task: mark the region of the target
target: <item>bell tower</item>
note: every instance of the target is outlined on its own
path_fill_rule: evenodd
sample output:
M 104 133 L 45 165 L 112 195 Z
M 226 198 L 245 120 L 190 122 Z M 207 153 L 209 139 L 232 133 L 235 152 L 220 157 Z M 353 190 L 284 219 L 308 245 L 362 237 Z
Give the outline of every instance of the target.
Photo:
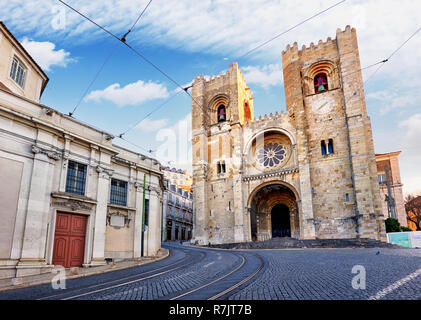
M 194 202 L 194 227 L 193 240 L 201 244 L 244 241 L 244 218 L 242 196 L 242 182 L 241 178 L 243 141 L 243 126 L 254 119 L 253 106 L 253 98 L 237 64 L 230 64 L 229 70 L 225 73 L 207 80 L 203 75 L 194 79 L 192 90 L 192 147 Z
M 381 214 L 381 206 L 371 125 L 366 108 L 356 32 L 348 26 L 344 31 L 338 29 L 334 40 L 328 38 L 326 42 L 320 40 L 316 46 L 312 42 L 309 47 L 304 46 L 299 51 L 297 43 L 283 51 L 283 63 L 286 101 L 288 113 L 297 131 L 298 158 L 300 170 L 300 181 L 304 219 L 312 223 L 306 223 L 301 227 L 311 229 L 314 224 L 314 235 L 319 238 L 372 238 L 384 240 L 385 234 L 383 218 Z

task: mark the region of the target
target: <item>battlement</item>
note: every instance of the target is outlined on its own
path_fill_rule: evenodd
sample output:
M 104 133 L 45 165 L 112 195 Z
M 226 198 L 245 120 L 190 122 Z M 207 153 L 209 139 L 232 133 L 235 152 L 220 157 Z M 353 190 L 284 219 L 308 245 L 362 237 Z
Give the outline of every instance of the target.
M 202 74 L 199 76 L 195 77 L 193 83 L 199 81 L 203 81 L 208 84 L 210 84 L 214 82 L 222 81 L 225 79 L 229 79 L 229 78 L 234 72 L 238 72 L 239 67 L 238 66 L 237 62 L 234 62 L 234 64 L 230 62 L 229 69 L 224 72 L 220 73 L 219 75 L 211 76 L 205 76 Z
M 356 34 L 356 29 L 354 28 L 351 29 L 351 25 L 347 25 L 345 29 L 343 31 L 339 28 L 337 29 L 336 34 L 336 38 L 332 40 L 332 38 L 328 37 L 326 41 L 321 40 L 317 41 L 319 42 L 315 45 L 312 41 L 309 46 L 303 45 L 300 51 L 298 48 L 298 46 L 297 42 L 294 42 L 293 46 L 292 46 L 288 44 L 286 48 L 286 50 L 282 51 L 282 55 L 290 54 L 294 55 L 295 54 L 303 55 L 309 52 L 311 52 L 317 50 L 321 50 L 325 49 L 335 43 L 338 37 L 340 37 L 346 35 Z
M 224 82 L 236 79 L 237 82 L 242 85 L 245 89 L 249 89 L 247 86 L 246 82 L 237 62 L 234 62 L 229 64 L 229 69 L 215 76 L 204 76 L 203 74 L 194 78 L 193 83 L 200 82 L 198 81 L 203 81 L 207 86 L 211 85 L 212 86 L 221 86 Z M 236 77 L 232 77 L 234 74 Z
M 283 118 L 287 119 L 288 118 L 288 114 L 283 110 L 282 109 L 281 113 L 276 112 L 275 114 L 271 113 L 269 115 L 265 114 L 264 116 L 259 116 L 258 118 L 254 118 L 251 122 L 250 120 L 250 124 L 266 122 L 267 120 L 267 122 L 275 120 L 279 120 Z

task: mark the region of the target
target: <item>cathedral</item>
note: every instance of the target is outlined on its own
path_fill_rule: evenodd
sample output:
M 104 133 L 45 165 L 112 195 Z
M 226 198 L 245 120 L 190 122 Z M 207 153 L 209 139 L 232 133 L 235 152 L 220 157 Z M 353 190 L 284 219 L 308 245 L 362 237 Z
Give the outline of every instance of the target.
M 193 242 L 201 245 L 265 240 L 276 237 L 290 237 L 298 239 L 315 239 L 368 238 L 380 240 L 386 239 L 370 119 L 367 113 L 356 32 L 354 28 L 347 26 L 345 30 L 338 29 L 335 38 L 299 49 L 297 43 L 282 52 L 284 83 L 287 110 L 256 118 L 254 114 L 253 97 L 237 64 L 231 64 L 226 73 L 206 80 L 203 75 L 194 79 L 192 90 L 192 147 L 194 202 L 194 219 Z

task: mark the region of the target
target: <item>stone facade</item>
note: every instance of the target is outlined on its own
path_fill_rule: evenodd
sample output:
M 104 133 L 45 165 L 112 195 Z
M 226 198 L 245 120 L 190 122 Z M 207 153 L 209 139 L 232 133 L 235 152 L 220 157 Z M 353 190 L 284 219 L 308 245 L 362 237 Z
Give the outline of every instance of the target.
M 287 112 L 277 113 L 255 119 L 254 114 L 253 98 L 237 64 L 231 64 L 227 72 L 211 79 L 201 76 L 194 79 L 192 93 L 192 133 L 194 212 L 194 228 L 193 241 L 201 244 L 238 242 L 266 239 L 277 236 L 289 236 L 301 239 L 326 238 L 362 238 L 385 239 L 384 217 L 382 211 L 370 120 L 366 109 L 356 32 L 348 26 L 344 31 L 338 29 L 336 38 L 298 49 L 298 45 L 288 46 L 282 54 Z
M 164 181 L 159 162 L 155 160 L 113 144 L 113 136 L 39 103 L 41 89 L 34 98 L 29 90 L 25 95 L 0 86 L 0 198 L 1 204 L 0 217 L 3 222 L 0 228 L 0 278 L 15 277 L 48 272 L 52 269 L 56 245 L 57 218 L 59 214 L 72 217 L 77 217 L 86 222 L 86 232 L 79 236 L 85 241 L 81 244 L 81 263 L 84 267 L 105 264 L 105 259 L 131 259 L 140 257 L 142 244 L 144 248 L 144 256 L 154 256 L 161 247 L 161 218 Z M 9 59 L 11 52 L 22 52 L 20 59 L 25 62 L 27 75 L 44 80 L 44 74 L 31 62 L 32 58 L 23 51 L 19 43 L 12 41 L 2 24 L 0 46 L 10 48 L 10 52 L 2 51 L 0 71 L 0 82 L 10 85 L 6 74 L 1 70 L 10 70 Z M 146 177 L 145 197 L 149 214 L 143 245 L 141 241 L 144 183 Z M 80 189 L 77 193 L 68 186 L 77 180 L 71 177 L 70 167 L 76 164 L 85 169 L 85 175 L 77 175 L 78 181 L 72 186 Z M 111 190 L 116 180 L 123 186 L 118 195 L 120 203 L 111 200 Z M 65 254 L 71 249 L 63 248 Z
M 382 154 L 376 154 L 376 158 L 378 177 L 380 188 L 380 197 L 382 201 L 382 211 L 385 217 L 388 218 L 394 216 L 399 221 L 401 226 L 408 226 L 405 208 L 405 203 L 403 195 L 403 185 L 401 181 L 399 162 L 398 158 L 401 152 L 400 151 L 394 152 Z M 390 190 L 393 200 L 394 213 L 390 212 L 388 203 L 386 200 L 389 196 L 388 185 L 387 187 L 388 180 L 390 185 Z M 389 176 L 387 179 L 387 172 L 389 172 Z

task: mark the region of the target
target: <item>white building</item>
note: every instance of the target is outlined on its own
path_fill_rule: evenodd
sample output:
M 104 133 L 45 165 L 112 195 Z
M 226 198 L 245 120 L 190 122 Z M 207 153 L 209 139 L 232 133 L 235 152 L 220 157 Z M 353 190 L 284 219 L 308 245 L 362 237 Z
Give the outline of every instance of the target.
M 164 187 L 163 175 L 156 160 L 117 146 L 112 143 L 114 137 L 110 134 L 83 123 L 39 103 L 41 94 L 48 81 L 48 77 L 0 21 L 0 220 L 0 278 L 14 277 L 49 272 L 54 265 L 75 266 L 92 266 L 106 264 L 105 259 L 131 259 L 143 256 L 154 256 L 161 247 L 161 232 L 162 194 Z M 144 242 L 142 243 L 142 221 L 144 186 L 144 178 L 146 179 L 145 198 L 145 225 Z

